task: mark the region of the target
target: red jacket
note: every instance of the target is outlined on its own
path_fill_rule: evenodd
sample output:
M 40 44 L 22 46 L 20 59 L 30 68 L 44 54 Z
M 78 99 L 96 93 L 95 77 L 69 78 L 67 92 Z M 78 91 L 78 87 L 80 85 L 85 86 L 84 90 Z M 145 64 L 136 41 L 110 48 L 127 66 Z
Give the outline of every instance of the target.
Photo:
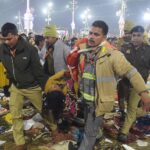
M 74 81 L 78 81 L 78 69 L 79 59 L 80 53 L 79 55 L 78 50 L 80 50 L 80 45 L 83 44 L 87 44 L 88 39 L 86 38 L 82 38 L 84 39 L 79 39 L 76 43 L 73 50 L 71 51 L 67 57 L 67 62 L 71 75 L 71 76 Z M 84 61 L 83 61 L 80 66 L 81 71 L 82 70 L 84 66 Z

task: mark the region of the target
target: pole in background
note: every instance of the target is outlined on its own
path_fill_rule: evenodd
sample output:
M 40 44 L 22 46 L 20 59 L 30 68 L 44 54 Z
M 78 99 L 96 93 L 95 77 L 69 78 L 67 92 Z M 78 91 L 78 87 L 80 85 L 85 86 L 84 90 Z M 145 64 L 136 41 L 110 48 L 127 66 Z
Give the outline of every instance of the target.
M 27 36 L 29 32 L 33 30 L 33 17 L 32 13 L 30 9 L 30 0 L 27 0 L 27 6 L 26 13 L 24 15 L 24 29 L 26 30 Z

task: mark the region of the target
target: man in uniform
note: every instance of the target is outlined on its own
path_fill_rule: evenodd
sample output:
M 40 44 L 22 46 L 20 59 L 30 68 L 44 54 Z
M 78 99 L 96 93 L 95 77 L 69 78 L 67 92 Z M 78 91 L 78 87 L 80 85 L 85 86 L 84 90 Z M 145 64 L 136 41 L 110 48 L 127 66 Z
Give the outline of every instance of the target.
M 27 42 L 20 36 L 18 35 L 18 31 L 16 26 L 12 23 L 6 23 L 1 27 L 2 37 L 4 42 L 1 44 L 0 49 L 0 59 L 2 63 L 6 69 L 8 77 L 11 80 L 12 84 L 10 90 L 10 98 L 9 105 L 10 111 L 12 115 L 13 125 L 13 134 L 16 145 L 17 145 L 16 150 L 27 150 L 27 147 L 25 143 L 24 131 L 24 127 L 23 122 L 22 113 L 24 97 L 28 98 L 38 111 L 41 112 L 42 110 L 42 89 L 46 91 L 49 91 L 49 83 L 50 81 L 48 76 L 44 74 L 36 48 Z M 57 128 L 55 124 L 51 125 L 55 127 L 55 130 Z
M 122 45 L 126 43 L 129 43 L 131 39 L 131 33 L 130 32 L 133 27 L 134 27 L 134 23 L 132 21 L 128 20 L 125 21 L 124 29 L 124 33 L 123 37 L 118 38 L 117 45 L 117 49 L 120 50 Z
M 103 21 L 97 19 L 92 25 L 89 32 L 88 39 L 78 47 L 78 49 L 71 52 L 68 59 L 69 59 L 68 64 L 72 68 L 78 65 L 80 69 L 79 72 L 80 79 L 79 81 L 81 94 L 85 103 L 85 127 L 83 139 L 78 149 L 71 144 L 69 144 L 69 150 L 76 150 L 74 149 L 83 150 L 93 150 L 99 132 L 103 126 L 103 115 L 108 112 L 110 112 L 113 108 L 116 92 L 116 81 L 115 76 L 116 74 L 120 76 L 126 76 L 130 81 L 132 85 L 136 91 L 141 97 L 143 104 L 143 109 L 148 110 L 150 109 L 150 98 L 148 95 L 146 86 L 143 79 L 139 73 L 126 59 L 123 54 L 119 51 L 114 49 L 106 40 L 107 35 L 108 31 L 108 25 Z M 80 59 L 76 59 L 77 53 Z M 81 46 L 83 49 L 79 50 Z
M 142 76 L 145 82 L 147 82 L 147 79 L 149 75 L 150 65 L 150 46 L 144 42 L 144 28 L 141 26 L 136 26 L 132 28 L 131 33 L 131 42 L 123 44 L 121 50 L 124 54 L 126 58 L 138 71 Z M 121 132 L 118 137 L 118 140 L 125 142 L 127 139 L 127 137 L 129 130 L 133 123 L 136 119 L 137 113 L 143 115 L 141 114 L 145 114 L 139 107 L 138 109 L 138 104 L 140 100 L 140 97 L 133 87 L 131 85 L 128 79 L 123 79 L 123 82 L 124 86 L 128 87 L 129 95 L 128 103 L 127 108 L 127 113 L 125 117 L 125 121 L 121 130 Z
M 124 120 L 125 114 L 124 110 L 125 108 L 125 104 L 124 106 L 125 98 L 126 100 L 129 95 L 128 85 L 124 84 L 124 81 L 123 80 L 119 80 L 117 84 L 118 95 L 119 109 L 120 112 L 122 117 L 122 120 Z M 119 49 L 121 52 L 121 47 L 124 45 L 128 45 L 131 41 L 131 34 L 130 32 L 133 27 L 134 27 L 134 23 L 131 21 L 130 20 L 126 20 L 125 22 L 124 29 L 124 33 L 123 37 L 119 38 L 117 44 L 118 51 Z

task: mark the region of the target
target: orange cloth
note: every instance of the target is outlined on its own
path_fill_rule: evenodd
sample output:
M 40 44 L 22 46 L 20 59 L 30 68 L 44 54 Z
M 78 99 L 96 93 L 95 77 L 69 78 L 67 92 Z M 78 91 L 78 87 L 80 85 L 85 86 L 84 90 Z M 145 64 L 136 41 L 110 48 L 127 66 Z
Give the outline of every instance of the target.
M 78 81 L 78 69 L 79 59 L 80 53 L 79 55 L 78 50 L 80 50 L 80 45 L 83 44 L 87 44 L 88 40 L 87 38 L 82 38 L 84 39 L 79 39 L 76 43 L 73 50 L 71 51 L 67 57 L 67 62 L 71 76 L 74 81 Z M 84 64 L 80 66 L 83 70 L 84 67 Z
M 76 41 L 78 42 L 76 42 L 74 47 L 78 47 L 78 49 L 80 45 L 88 42 L 88 39 L 87 38 L 83 38 L 78 40 Z

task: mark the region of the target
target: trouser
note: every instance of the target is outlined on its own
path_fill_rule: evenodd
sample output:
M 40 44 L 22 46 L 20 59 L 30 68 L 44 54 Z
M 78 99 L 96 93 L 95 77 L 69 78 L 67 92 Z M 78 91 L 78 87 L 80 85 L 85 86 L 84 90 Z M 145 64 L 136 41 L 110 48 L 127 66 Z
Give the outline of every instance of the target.
M 31 88 L 25 89 L 19 89 L 12 85 L 10 89 L 10 100 L 9 104 L 11 115 L 12 113 L 13 125 L 13 134 L 16 145 L 20 145 L 25 144 L 24 131 L 24 126 L 22 116 L 22 111 L 24 99 L 24 97 L 28 98 L 33 105 L 34 105 L 38 112 L 41 112 L 42 108 L 42 91 L 40 87 Z
M 102 117 L 101 116 L 97 117 L 95 117 L 95 108 L 93 103 L 88 103 L 90 104 L 86 105 L 85 111 L 86 117 L 86 119 L 84 131 L 83 140 L 82 140 L 78 150 L 93 150 L 98 134 L 102 127 L 103 121 Z
M 129 99 L 130 85 L 128 80 L 126 79 L 122 79 L 118 82 L 117 86 L 118 92 L 118 96 L 119 110 L 122 112 L 124 112 L 125 108 L 125 100 Z
M 140 112 L 141 115 L 145 115 L 147 113 L 143 110 L 141 109 L 143 108 L 138 108 L 139 100 L 140 102 L 140 97 L 136 91 L 132 88 L 130 90 L 130 94 L 129 99 L 127 103 L 127 111 L 125 119 L 125 121 L 121 130 L 122 133 L 127 134 L 128 134 L 131 127 L 133 123 L 136 119 L 137 115 L 139 115 Z

